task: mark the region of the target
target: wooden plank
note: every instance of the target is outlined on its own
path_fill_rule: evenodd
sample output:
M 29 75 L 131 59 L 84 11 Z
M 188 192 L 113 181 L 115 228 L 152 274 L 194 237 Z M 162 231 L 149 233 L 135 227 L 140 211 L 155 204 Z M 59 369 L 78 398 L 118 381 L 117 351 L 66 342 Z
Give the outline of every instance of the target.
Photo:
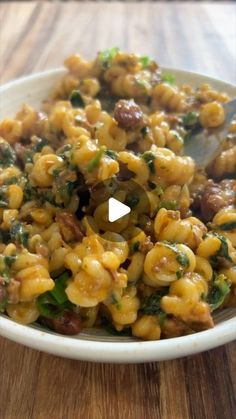
M 3 82 L 18 76 L 49 68 L 60 66 L 66 56 L 77 51 L 86 56 L 92 58 L 96 51 L 116 45 L 128 51 L 135 51 L 153 56 L 163 65 L 193 70 L 236 83 L 235 13 L 235 5 L 229 3 L 223 4 L 174 3 L 126 3 L 114 2 L 110 3 L 68 2 L 37 2 L 17 3 L 1 3 L 2 17 L 0 36 L 1 44 L 0 50 L 1 80 Z
M 64 359 L 22 347 L 1 337 L 0 342 L 0 358 L 1 372 L 0 395 L 0 419 L 44 419 L 48 417 L 52 419 L 66 418 L 73 419 L 102 419 L 106 418 L 117 419 L 142 419 L 146 418 L 167 419 L 198 419 L 199 417 L 209 419 L 222 418 L 233 419 L 236 405 L 235 394 L 235 356 L 236 344 L 234 343 L 225 346 L 199 355 L 178 360 L 155 363 L 135 365 L 113 365 L 97 364 Z

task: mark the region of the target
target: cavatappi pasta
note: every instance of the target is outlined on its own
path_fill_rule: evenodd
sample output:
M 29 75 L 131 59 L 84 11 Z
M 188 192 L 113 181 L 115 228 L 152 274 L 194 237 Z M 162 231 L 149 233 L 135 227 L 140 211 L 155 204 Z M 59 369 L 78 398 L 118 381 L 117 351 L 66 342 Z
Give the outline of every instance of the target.
M 223 124 L 225 119 L 223 104 L 229 100 L 228 95 L 217 91 L 207 84 L 194 88 L 187 85 L 176 86 L 174 75 L 164 73 L 150 57 L 124 53 L 114 48 L 99 53 L 93 61 L 86 61 L 76 54 L 66 59 L 67 74 L 57 84 L 39 112 L 25 103 L 14 118 L 8 118 L 0 122 L 0 311 L 20 323 L 28 324 L 37 321 L 61 334 L 78 334 L 83 328 L 102 327 L 113 334 L 134 336 L 146 340 L 155 340 L 187 334 L 214 327 L 213 312 L 235 302 L 236 288 L 236 185 L 235 175 L 236 161 L 236 119 L 231 122 L 222 152 L 205 171 L 197 167 L 192 158 L 184 154 L 184 140 L 196 126 L 201 125 L 206 129 L 215 128 Z M 108 200 L 110 196 L 130 206 L 131 212 L 114 223 L 108 220 Z M 145 200 L 140 194 L 120 185 L 131 179 L 145 195 Z M 102 181 L 107 185 L 104 191 L 98 187 Z

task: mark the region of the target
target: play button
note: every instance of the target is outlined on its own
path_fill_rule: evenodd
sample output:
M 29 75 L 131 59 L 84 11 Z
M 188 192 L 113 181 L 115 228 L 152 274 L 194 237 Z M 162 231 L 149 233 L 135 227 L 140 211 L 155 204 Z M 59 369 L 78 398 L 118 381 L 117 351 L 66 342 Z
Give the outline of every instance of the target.
M 106 180 L 84 190 L 79 193 L 79 207 L 76 214 L 80 220 L 86 217 L 85 225 L 89 225 L 90 230 L 104 238 L 104 234 L 109 234 L 109 241 L 116 241 L 127 240 L 127 235 L 134 234 L 133 238 L 143 230 L 143 225 L 147 222 L 147 218 L 150 213 L 150 204 L 149 197 L 144 188 L 131 179 L 125 180 L 121 180 L 115 177 L 113 177 Z
M 110 198 L 108 202 L 108 218 L 109 222 L 114 222 L 118 220 L 124 216 L 130 213 L 131 210 L 130 207 L 122 203 L 116 199 L 114 198 Z

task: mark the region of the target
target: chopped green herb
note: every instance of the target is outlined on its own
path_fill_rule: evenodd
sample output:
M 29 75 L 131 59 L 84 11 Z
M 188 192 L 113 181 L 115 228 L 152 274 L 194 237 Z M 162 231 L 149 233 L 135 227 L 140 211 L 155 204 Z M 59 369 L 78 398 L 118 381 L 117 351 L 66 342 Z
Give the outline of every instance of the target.
M 136 81 L 137 85 L 145 89 L 145 90 L 149 89 L 150 85 L 148 81 L 147 80 L 137 79 Z
M 9 283 L 10 279 L 10 264 L 7 264 L 7 261 L 3 255 L 0 255 L 0 272 L 2 279 L 3 277 L 4 284 L 5 284 Z
M 189 267 L 189 260 L 188 256 L 185 253 L 181 252 L 177 255 L 176 259 L 181 266 L 184 267 Z
M 68 298 L 65 292 L 65 289 L 67 285 L 67 282 L 70 276 L 69 272 L 64 272 L 63 274 L 56 279 L 55 280 L 55 286 L 51 292 L 52 296 L 54 297 L 58 304 L 62 304 L 66 302 L 68 299 Z
M 98 58 L 104 70 L 110 67 L 112 59 L 116 56 L 119 51 L 119 48 L 117 47 L 113 47 L 113 48 L 102 51 L 98 54 Z
M 221 274 L 217 276 L 216 277 L 211 288 L 210 289 L 206 298 L 207 303 L 211 306 L 211 311 L 213 311 L 220 307 L 223 303 L 226 297 L 230 291 L 230 286 L 224 274 Z
M 42 316 L 49 318 L 55 318 L 59 316 L 62 312 L 63 311 L 61 307 L 58 304 L 54 297 L 52 296 L 50 292 L 46 292 L 46 293 L 40 295 L 37 300 L 37 306 L 39 311 Z
M 40 152 L 44 146 L 48 145 L 49 143 L 47 139 L 40 139 L 42 138 L 38 139 L 38 141 L 34 144 L 33 149 L 34 152 Z
M 70 275 L 68 271 L 66 271 L 59 277 L 55 281 L 55 286 L 52 291 L 49 291 L 41 295 L 37 299 L 37 304 L 40 314 L 45 317 L 50 318 L 55 318 L 62 314 L 66 309 L 73 309 L 74 305 L 69 301 L 67 296 L 65 292 L 66 285 Z
M 59 184 L 57 190 L 60 196 L 63 201 L 64 205 L 66 205 L 70 202 L 71 196 L 74 188 L 74 184 L 75 183 L 66 181 L 64 184 Z
M 16 159 L 16 154 L 12 147 L 7 142 L 3 141 L 1 142 L 0 143 L 0 167 L 6 167 L 11 166 L 15 163 Z
M 72 106 L 75 108 L 84 108 L 85 104 L 85 103 L 81 94 L 79 90 L 73 90 L 70 95 L 69 98 L 70 101 Z
M 87 171 L 90 173 L 98 166 L 102 157 L 105 152 L 106 148 L 105 146 L 101 146 L 99 150 L 97 152 L 94 158 L 90 160 L 90 161 L 87 166 Z
M 176 243 L 171 242 L 164 240 L 163 242 L 165 246 L 169 248 L 171 250 L 175 252 L 176 254 L 179 253 L 177 246 L 176 248 Z
M 4 259 L 5 264 L 9 267 L 13 266 L 12 265 L 16 260 L 16 255 L 11 255 L 13 256 L 5 256 Z
M 153 192 L 160 196 L 161 195 L 162 195 L 164 191 L 163 192 L 163 188 L 159 185 L 156 185 L 154 189 L 153 188 Z M 164 202 L 166 201 L 161 201 Z
M 15 176 L 13 177 L 12 177 L 8 179 L 5 180 L 5 184 L 8 185 L 14 184 L 18 183 L 19 179 Z
M 7 202 L 6 202 L 2 200 L 0 200 L 0 208 L 6 208 L 8 206 Z
M 68 159 L 70 157 L 71 149 L 72 151 L 72 146 L 69 144 L 67 144 L 60 148 L 60 149 L 58 153 L 58 156 L 62 158 L 64 160 Z
M 213 233 L 213 235 L 217 237 L 220 241 L 221 243 L 220 247 L 218 251 L 215 255 L 211 257 L 211 261 L 214 263 L 217 263 L 217 258 L 220 257 L 224 258 L 229 261 L 232 262 L 232 258 L 229 256 L 229 252 L 228 245 L 227 241 L 225 237 L 217 233 Z
M 158 209 L 162 208 L 166 208 L 168 210 L 177 210 L 178 208 L 178 202 L 174 200 L 171 201 L 163 200 L 159 203 Z
M 139 202 L 139 197 L 135 195 L 129 195 L 126 200 L 126 203 L 131 209 L 135 207 Z
M 60 207 L 60 203 L 59 205 L 55 200 L 54 196 L 51 190 L 43 189 L 45 190 L 40 190 L 37 197 L 40 203 L 43 204 L 46 202 L 48 202 L 53 205 L 56 206 Z
M 36 199 L 37 195 L 37 188 L 34 186 L 32 184 L 28 179 L 24 187 L 24 197 L 26 201 L 30 201 L 34 199 Z
M 155 172 L 155 163 L 154 165 L 155 160 L 155 156 L 151 151 L 147 151 L 143 153 L 141 157 L 143 158 L 143 159 L 147 164 L 149 168 L 150 172 L 154 174 Z
M 11 239 L 15 242 L 21 244 L 25 247 L 27 246 L 28 242 L 29 233 L 25 230 L 25 228 L 23 224 L 16 220 L 11 224 L 10 233 Z
M 114 293 L 112 293 L 111 296 L 111 304 L 117 304 L 118 302 L 118 301 Z
M 149 128 L 147 126 L 143 126 L 145 127 L 141 128 L 140 132 L 144 138 L 145 138 L 145 137 L 148 133 L 149 132 Z
M 152 61 L 150 57 L 148 56 L 141 56 L 140 59 L 139 58 L 141 64 L 143 68 L 145 68 L 149 67 L 149 66 Z
M 236 220 L 230 222 L 228 222 L 220 225 L 219 228 L 221 230 L 225 231 L 229 231 L 235 229 L 236 229 Z
M 161 78 L 162 81 L 167 83 L 170 84 L 175 84 L 176 80 L 175 75 L 174 75 L 170 73 L 165 73 L 167 74 L 163 74 Z
M 137 241 L 133 243 L 132 242 L 131 249 L 134 253 L 135 252 L 139 251 L 140 242 L 139 241 Z
M 163 312 L 160 305 L 162 297 L 165 295 L 165 291 L 156 291 L 148 297 L 145 297 L 142 303 L 140 311 L 144 314 L 151 315 L 158 315 Z
M 159 324 L 161 328 L 164 326 L 164 323 L 166 319 L 167 315 L 167 313 L 163 312 L 161 312 L 158 316 Z
M 126 337 L 132 336 L 132 332 L 131 327 L 125 327 L 123 330 L 119 331 L 116 330 L 112 323 L 109 322 L 108 319 L 107 319 L 103 317 L 102 320 L 102 325 L 105 330 L 111 335 L 116 336 L 128 336 Z
M 28 150 L 24 153 L 23 158 L 25 164 L 29 163 L 33 163 L 33 152 L 30 150 Z
M 177 271 L 176 274 L 176 278 L 179 279 L 181 278 L 182 274 L 180 271 Z
M 198 123 L 199 114 L 196 112 L 188 112 L 188 113 L 182 116 L 182 119 L 184 127 L 188 129 L 188 128 L 192 128 L 194 126 Z
M 106 150 L 105 151 L 105 155 L 106 155 L 112 159 L 115 160 L 117 160 L 117 153 L 115 151 L 108 149 Z

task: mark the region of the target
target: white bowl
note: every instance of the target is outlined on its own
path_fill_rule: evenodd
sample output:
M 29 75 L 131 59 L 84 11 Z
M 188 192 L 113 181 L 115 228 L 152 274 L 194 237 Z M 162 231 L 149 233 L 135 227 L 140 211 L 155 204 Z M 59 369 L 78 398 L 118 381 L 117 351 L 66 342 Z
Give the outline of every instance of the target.
M 216 327 L 212 329 L 187 336 L 158 341 L 137 341 L 133 339 L 109 336 L 98 330 L 86 330 L 77 336 L 66 337 L 47 330 L 39 325 L 24 326 L 15 322 L 4 315 L 0 315 L 0 335 L 22 344 L 30 347 L 64 357 L 98 362 L 131 363 L 166 360 L 193 354 L 219 346 L 236 339 L 236 309 L 230 309 L 219 313 L 215 317 Z M 65 70 L 57 69 L 34 75 L 10 82 L 0 88 L 0 119 L 9 116 L 13 116 L 24 102 L 39 108 L 42 100 L 46 98 L 57 80 L 64 74 Z M 209 83 L 217 89 L 236 97 L 236 87 L 230 84 L 201 75 L 184 71 L 172 69 L 164 69 L 164 71 L 174 73 L 176 77 L 177 83 L 186 83 L 196 86 L 202 83 Z

